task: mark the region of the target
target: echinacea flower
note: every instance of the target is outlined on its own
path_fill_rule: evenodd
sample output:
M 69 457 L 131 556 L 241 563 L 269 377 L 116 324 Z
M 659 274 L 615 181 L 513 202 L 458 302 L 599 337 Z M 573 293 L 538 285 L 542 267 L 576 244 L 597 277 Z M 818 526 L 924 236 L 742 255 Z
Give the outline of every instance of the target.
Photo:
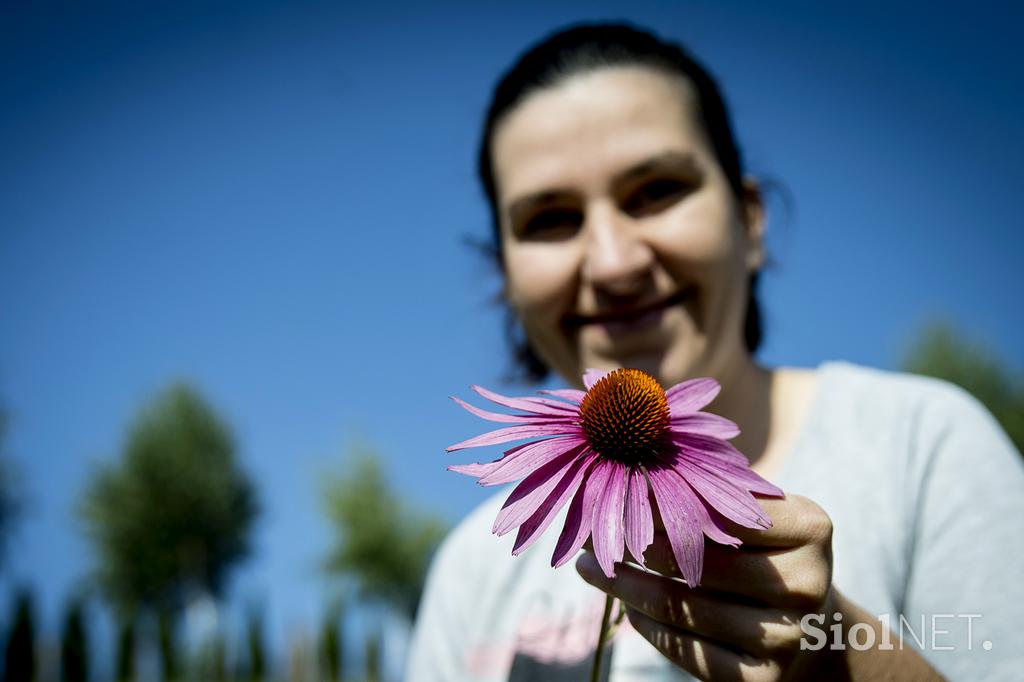
M 768 528 L 772 523 L 751 493 L 782 497 L 782 491 L 749 469 L 747 458 L 726 441 L 739 433 L 738 427 L 728 419 L 700 410 L 712 401 L 721 388 L 714 379 L 702 378 L 682 382 L 665 391 L 654 377 L 638 369 L 618 369 L 607 373 L 588 369 L 583 378 L 587 391 L 569 389 L 540 392 L 552 397 L 506 397 L 477 386 L 471 387 L 485 399 L 523 414 L 508 414 L 482 410 L 452 396 L 461 407 L 486 420 L 513 424 L 450 446 L 451 451 L 528 439 L 539 439 L 510 448 L 495 462 L 449 466 L 450 470 L 476 477 L 482 486 L 505 484 L 521 479 L 502 507 L 491 530 L 500 536 L 518 528 L 512 555 L 517 555 L 534 543 L 568 502 L 568 513 L 551 560 L 554 568 L 566 563 L 591 538 L 597 560 L 607 577 L 614 576 L 614 564 L 623 560 L 625 547 L 642 566 L 644 552 L 654 540 L 654 518 L 649 490 L 664 524 L 669 543 L 684 579 L 691 587 L 699 584 L 703 563 L 704 535 L 717 543 L 739 546 L 740 540 L 727 532 L 724 518 L 746 528 Z

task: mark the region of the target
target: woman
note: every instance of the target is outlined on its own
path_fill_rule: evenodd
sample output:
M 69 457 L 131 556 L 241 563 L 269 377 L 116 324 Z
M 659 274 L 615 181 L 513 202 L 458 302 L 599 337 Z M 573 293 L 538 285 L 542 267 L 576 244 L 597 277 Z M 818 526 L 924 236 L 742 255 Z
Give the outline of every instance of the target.
M 408 680 L 585 680 L 606 593 L 623 600 L 628 618 L 607 655 L 611 680 L 740 679 L 916 679 L 1009 677 L 1021 640 L 1010 619 L 1024 602 L 1022 553 L 1013 546 L 1024 512 L 1024 474 L 1015 451 L 987 413 L 961 391 L 938 382 L 829 362 L 814 370 L 761 367 L 753 358 L 761 333 L 754 289 L 764 257 L 764 215 L 757 183 L 745 176 L 722 98 L 710 76 L 678 47 L 626 26 L 575 27 L 550 37 L 522 56 L 496 88 L 481 141 L 480 173 L 492 209 L 507 301 L 525 333 L 518 357 L 536 378 L 550 368 L 579 389 L 585 368 L 639 367 L 667 386 L 695 376 L 714 376 L 723 388 L 710 409 L 740 424 L 744 432 L 733 441 L 755 471 L 787 491 L 785 499 L 761 501 L 774 527 L 745 535 L 740 549 L 708 543 L 701 587 L 685 587 L 665 542 L 656 542 L 644 557 L 657 574 L 624 563 L 609 580 L 586 551 L 577 562 L 577 573 L 548 567 L 554 533 L 519 558 L 510 558 L 510 537 L 495 539 L 488 530 L 504 495 L 495 496 L 464 521 L 439 551 L 427 586 L 409 663 Z

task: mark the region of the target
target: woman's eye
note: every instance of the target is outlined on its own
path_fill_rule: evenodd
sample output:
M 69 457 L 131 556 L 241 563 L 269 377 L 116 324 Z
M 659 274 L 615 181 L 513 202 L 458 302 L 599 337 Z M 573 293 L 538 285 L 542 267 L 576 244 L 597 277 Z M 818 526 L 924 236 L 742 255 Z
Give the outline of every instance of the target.
M 693 189 L 692 185 L 676 179 L 658 179 L 647 182 L 631 193 L 622 204 L 623 211 L 634 217 L 641 217 L 658 213 L 668 208 L 687 195 Z
M 577 210 L 552 208 L 539 212 L 528 219 L 519 231 L 521 237 L 553 239 L 569 237 L 579 229 L 583 222 L 582 213 Z

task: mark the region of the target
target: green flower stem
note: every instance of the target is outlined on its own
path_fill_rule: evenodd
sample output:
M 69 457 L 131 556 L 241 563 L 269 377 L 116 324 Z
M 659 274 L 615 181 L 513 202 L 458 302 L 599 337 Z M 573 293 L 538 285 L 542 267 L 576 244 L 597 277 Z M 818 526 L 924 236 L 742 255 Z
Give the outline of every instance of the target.
M 604 649 L 607 638 L 608 627 L 614 599 L 611 595 L 607 595 L 603 614 L 601 620 L 601 624 L 590 677 L 590 682 L 598 682 L 600 678 L 600 671 Z
M 613 624 L 612 628 L 609 633 L 609 638 L 615 631 L 625 618 L 626 612 L 624 602 L 620 601 L 618 613 Z

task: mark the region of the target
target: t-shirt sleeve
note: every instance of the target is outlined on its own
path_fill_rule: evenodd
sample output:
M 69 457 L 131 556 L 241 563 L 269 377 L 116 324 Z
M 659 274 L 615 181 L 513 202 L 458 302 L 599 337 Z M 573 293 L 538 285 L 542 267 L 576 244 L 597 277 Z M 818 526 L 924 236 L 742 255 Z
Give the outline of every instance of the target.
M 1024 631 L 1018 622 L 1024 611 L 1024 547 L 1021 543 L 1024 520 L 1024 464 L 1019 454 L 992 416 L 972 396 L 952 385 L 934 382 L 935 392 L 918 406 L 916 436 L 918 476 L 911 478 L 919 487 L 911 539 L 908 575 L 901 622 L 892 624 L 892 630 L 902 630 L 904 642 L 921 648 L 925 657 L 951 680 L 1019 680 L 1024 659 Z

